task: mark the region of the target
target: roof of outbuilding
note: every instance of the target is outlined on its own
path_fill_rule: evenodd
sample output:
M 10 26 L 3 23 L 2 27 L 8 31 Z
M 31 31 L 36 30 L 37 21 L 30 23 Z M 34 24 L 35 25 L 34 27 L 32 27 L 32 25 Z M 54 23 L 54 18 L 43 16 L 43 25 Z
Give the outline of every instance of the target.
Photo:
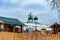
M 12 18 L 2 17 L 0 15 L 0 20 L 2 21 L 6 24 L 13 25 L 14 26 L 18 26 L 23 25 L 23 23 L 17 19 Z
M 54 24 L 49 27 L 51 28 L 60 28 L 60 24 L 56 23 L 54 23 Z

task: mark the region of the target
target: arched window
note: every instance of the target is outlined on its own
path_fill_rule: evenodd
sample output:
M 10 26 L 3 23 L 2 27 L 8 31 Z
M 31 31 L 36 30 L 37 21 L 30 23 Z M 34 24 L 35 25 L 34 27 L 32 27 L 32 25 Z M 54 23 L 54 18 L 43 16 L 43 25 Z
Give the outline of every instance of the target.
M 27 28 L 26 31 L 28 33 L 32 33 L 33 31 L 33 29 L 31 28 Z

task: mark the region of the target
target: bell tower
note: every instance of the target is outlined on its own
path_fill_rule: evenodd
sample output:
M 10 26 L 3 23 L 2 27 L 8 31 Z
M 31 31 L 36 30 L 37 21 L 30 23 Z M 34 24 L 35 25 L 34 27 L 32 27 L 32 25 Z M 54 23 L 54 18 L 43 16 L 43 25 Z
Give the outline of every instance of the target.
M 33 22 L 33 16 L 31 12 L 28 16 L 28 22 Z

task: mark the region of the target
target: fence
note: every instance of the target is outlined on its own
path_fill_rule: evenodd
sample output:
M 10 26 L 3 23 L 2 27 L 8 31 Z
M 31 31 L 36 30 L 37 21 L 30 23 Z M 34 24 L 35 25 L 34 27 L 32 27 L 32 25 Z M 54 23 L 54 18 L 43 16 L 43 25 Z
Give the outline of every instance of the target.
M 0 32 L 0 40 L 60 40 L 60 34 L 48 34 L 46 35 L 36 34 L 30 33 L 32 34 L 24 33 L 16 33 L 4 32 Z

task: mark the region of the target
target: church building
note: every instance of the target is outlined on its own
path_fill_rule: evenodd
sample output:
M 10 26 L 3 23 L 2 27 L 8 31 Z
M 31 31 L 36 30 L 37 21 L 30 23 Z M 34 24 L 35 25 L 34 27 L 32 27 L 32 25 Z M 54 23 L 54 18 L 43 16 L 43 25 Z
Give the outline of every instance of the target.
M 48 28 L 49 28 L 49 26 L 45 24 L 42 24 L 38 22 L 38 17 L 37 16 L 33 16 L 31 12 L 28 16 L 28 21 L 23 23 L 27 26 L 22 27 L 24 28 L 24 31 L 29 32 L 29 33 L 37 30 L 38 31 L 39 31 L 44 28 L 44 29 Z M 46 29 L 48 30 L 50 29 Z

